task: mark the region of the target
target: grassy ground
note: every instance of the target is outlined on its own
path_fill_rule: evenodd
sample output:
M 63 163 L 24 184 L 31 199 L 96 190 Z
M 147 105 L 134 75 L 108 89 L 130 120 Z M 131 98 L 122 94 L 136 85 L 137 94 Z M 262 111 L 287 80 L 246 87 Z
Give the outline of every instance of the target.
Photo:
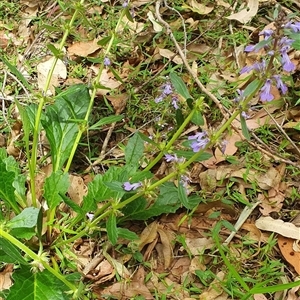
M 28 1 L 2 1 L 0 8 L 1 89 L 0 140 L 2 149 L 0 171 L 1 182 L 0 281 L 0 289 L 3 299 L 19 299 L 26 294 L 29 299 L 282 299 L 298 299 L 299 252 L 292 231 L 300 236 L 297 218 L 299 211 L 299 91 L 299 50 L 290 49 L 288 56 L 296 67 L 290 72 L 282 72 L 282 79 L 289 89 L 283 96 L 278 87 L 271 86 L 272 102 L 262 102 L 257 91 L 262 87 L 254 81 L 262 76 L 254 73 L 239 73 L 242 68 L 261 61 L 266 54 L 264 50 L 244 52 L 246 46 L 261 41 L 260 32 L 274 27 L 274 11 L 280 11 L 298 21 L 296 14 L 300 6 L 294 1 L 284 1 L 281 8 L 268 2 L 249 1 L 249 8 L 245 9 L 243 1 L 189 2 L 177 0 L 164 3 L 145 1 L 124 2 L 120 1 Z M 199 132 L 207 132 L 208 143 L 200 157 L 190 160 L 192 156 L 190 137 Z M 238 90 L 248 90 L 249 102 L 237 102 Z M 264 228 L 255 222 L 262 217 L 272 217 L 271 226 Z M 124 192 L 126 182 L 142 184 Z M 47 286 L 57 286 L 57 294 L 49 291 Z M 230 124 L 225 123 L 236 111 L 236 116 Z M 175 160 L 166 158 L 166 154 L 177 155 Z M 29 282 L 22 290 L 24 278 Z M 242 110 L 248 117 L 239 117 Z M 19 214 L 25 221 L 21 224 Z

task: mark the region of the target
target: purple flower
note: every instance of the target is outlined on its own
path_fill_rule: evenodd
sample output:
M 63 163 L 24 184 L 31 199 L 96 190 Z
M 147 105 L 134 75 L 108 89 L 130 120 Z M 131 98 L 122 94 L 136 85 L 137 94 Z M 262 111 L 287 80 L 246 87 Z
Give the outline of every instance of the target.
M 169 95 L 173 93 L 172 85 L 168 82 L 169 83 L 166 83 L 163 87 L 163 91 L 161 92 L 165 95 Z
M 205 147 L 209 142 L 209 137 L 208 139 L 207 134 L 204 130 L 203 132 L 197 133 L 196 135 L 188 137 L 189 140 L 193 140 L 192 144 L 191 142 L 191 147 L 193 151 L 193 152 L 197 152 Z
M 180 178 L 180 182 L 185 189 L 187 193 L 188 184 L 190 183 L 190 181 L 189 177 L 185 175 L 181 175 Z
M 240 102 L 244 100 L 245 99 L 244 90 L 237 89 L 238 96 L 234 98 L 235 103 L 236 102 Z
M 172 155 L 170 154 L 166 154 L 165 157 L 166 161 L 169 162 L 176 161 L 177 163 L 178 159 L 178 158 L 176 154 Z
M 265 40 L 266 40 L 273 35 L 274 31 L 271 29 L 267 29 L 262 31 L 258 34 L 261 35 L 263 35 Z
M 179 109 L 178 102 L 178 97 L 175 95 L 174 95 L 171 100 L 171 102 L 173 106 L 176 110 Z
M 282 59 L 282 64 L 283 70 L 287 72 L 291 72 L 295 70 L 296 67 L 290 59 L 287 53 L 289 46 L 285 46 L 280 50 Z
M 249 45 L 245 47 L 244 51 L 247 52 L 252 52 L 256 50 L 256 48 L 255 50 L 256 45 Z
M 133 183 L 132 184 L 129 182 L 125 182 L 123 185 L 123 189 L 126 191 L 132 191 L 137 189 L 138 188 L 142 186 L 142 183 L 141 182 Z
M 283 27 L 291 29 L 295 32 L 299 32 L 300 30 L 300 22 L 295 22 L 294 25 L 291 21 L 289 22 Z
M 287 86 L 284 84 L 282 80 L 280 75 L 274 75 L 273 78 L 275 79 L 277 88 L 280 90 L 281 90 L 282 94 L 286 94 L 288 90 Z
M 273 100 L 274 98 L 274 97 L 271 93 L 271 83 L 272 83 L 271 79 L 267 79 L 264 85 L 261 89 L 260 98 L 262 102 L 268 102 Z
M 227 146 L 229 142 L 227 140 L 223 140 L 221 143 L 221 150 L 222 154 L 224 154 Z
M 124 1 L 122 5 L 123 8 L 126 8 L 128 6 L 128 2 L 129 1 L 125 0 Z
M 158 103 L 162 102 L 165 97 L 162 93 L 160 96 L 156 97 L 154 101 L 156 102 L 154 103 Z
M 86 213 L 87 218 L 91 221 L 94 219 L 94 213 Z
M 279 46 L 282 47 L 286 47 L 287 51 L 288 50 L 290 46 L 291 46 L 294 41 L 293 39 L 289 39 L 289 38 L 285 36 L 283 37 L 279 40 Z
M 244 119 L 248 119 L 249 117 L 249 115 L 245 112 L 243 111 L 241 114 L 241 115 Z
M 243 67 L 241 71 L 240 70 L 240 74 L 247 73 L 251 71 L 252 70 L 259 71 L 257 72 L 263 73 L 264 73 L 264 72 L 266 68 L 266 61 L 264 60 L 261 61 L 263 62 L 257 62 L 250 66 L 247 66 Z
M 110 59 L 107 57 L 105 57 L 103 61 L 104 65 L 105 66 L 109 66 L 111 63 Z

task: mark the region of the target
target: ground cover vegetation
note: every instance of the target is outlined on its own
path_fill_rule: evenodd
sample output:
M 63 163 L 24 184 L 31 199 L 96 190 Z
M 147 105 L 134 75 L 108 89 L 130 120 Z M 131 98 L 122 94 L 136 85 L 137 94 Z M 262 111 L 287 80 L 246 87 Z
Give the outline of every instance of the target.
M 300 253 L 298 241 L 300 237 L 299 146 L 299 81 L 300 21 L 297 14 L 300 5 L 294 0 L 278 1 L 159 1 L 140 0 L 134 1 L 60 1 L 5 1 L 0 4 L 1 25 L 0 34 L 1 91 L 0 136 L 0 298 L 5 299 L 203 299 L 300 299 Z

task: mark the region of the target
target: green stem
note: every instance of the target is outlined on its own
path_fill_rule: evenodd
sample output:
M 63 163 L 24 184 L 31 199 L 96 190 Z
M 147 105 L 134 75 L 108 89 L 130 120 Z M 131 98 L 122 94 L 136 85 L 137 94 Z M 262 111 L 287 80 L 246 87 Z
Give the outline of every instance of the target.
M 18 240 L 2 229 L 0 229 L 0 236 L 4 238 L 17 247 L 25 253 L 32 259 L 35 261 L 37 261 L 42 264 L 45 269 L 46 269 L 53 275 L 60 280 L 74 292 L 76 292 L 77 288 L 76 286 L 75 286 L 71 283 L 60 273 L 48 265 L 48 263 L 40 258 L 40 256 L 38 255 Z
M 102 72 L 104 68 L 104 64 L 102 63 L 98 72 L 97 76 L 94 81 L 93 89 L 92 91 L 91 98 L 87 112 L 85 116 L 84 121 L 87 126 L 89 119 L 94 103 L 94 100 L 96 96 L 97 90 Z M 72 147 L 71 152 L 64 171 L 66 174 L 69 170 L 76 151 L 82 135 L 85 131 L 86 130 L 86 126 L 80 126 L 78 132 Z M 111 37 L 108 45 L 104 54 L 105 58 L 109 53 L 112 47 L 114 41 L 116 37 L 118 30 L 118 29 L 125 14 L 125 10 L 122 10 L 122 12 L 117 24 Z
M 35 176 L 37 160 L 37 155 L 38 135 L 42 112 L 45 104 L 47 92 L 50 86 L 51 80 L 59 57 L 55 57 L 54 61 L 48 74 L 43 92 L 43 95 L 40 100 L 36 114 L 33 135 L 32 152 L 30 157 L 28 157 L 29 163 L 30 182 L 32 202 L 33 206 L 37 207 L 36 191 L 35 184 Z M 84 4 L 84 0 L 80 0 L 79 7 L 75 9 L 74 13 L 65 31 L 61 41 L 58 48 L 59 53 L 61 53 L 71 29 L 79 12 L 80 8 Z

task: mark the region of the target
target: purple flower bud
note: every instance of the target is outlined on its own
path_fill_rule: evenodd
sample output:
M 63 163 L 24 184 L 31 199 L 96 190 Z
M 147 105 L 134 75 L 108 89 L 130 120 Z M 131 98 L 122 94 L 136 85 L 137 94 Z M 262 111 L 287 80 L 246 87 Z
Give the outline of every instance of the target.
M 179 109 L 178 103 L 178 99 L 177 96 L 173 96 L 171 101 L 173 102 L 171 102 L 173 106 L 176 110 Z
M 135 190 L 143 185 L 142 184 L 141 182 L 135 183 L 125 182 L 123 185 L 123 189 L 126 191 L 131 191 Z
M 159 95 L 161 96 L 156 97 L 154 101 L 156 102 L 154 103 L 158 103 L 162 102 L 165 97 L 165 95 L 163 94 Z
M 222 154 L 224 154 L 226 150 L 227 144 L 228 146 L 228 141 L 227 140 L 223 140 L 221 143 L 221 150 Z
M 273 100 L 274 98 L 274 97 L 271 93 L 271 83 L 272 83 L 271 79 L 267 79 L 264 85 L 261 89 L 260 98 L 262 102 L 268 102 Z
M 284 84 L 282 80 L 280 75 L 274 75 L 273 78 L 275 79 L 277 88 L 280 90 L 281 90 L 282 94 L 286 94 L 288 90 L 287 86 Z
M 244 90 L 237 89 L 238 96 L 234 98 L 234 101 L 237 102 L 243 101 L 245 98 L 244 94 Z
M 122 5 L 123 8 L 126 8 L 128 6 L 128 2 L 129 1 L 125 0 L 124 1 Z
M 241 114 L 241 115 L 244 119 L 248 119 L 249 117 L 249 115 L 245 112 L 243 111 Z
M 105 57 L 103 61 L 104 65 L 105 66 L 109 66 L 111 63 L 110 59 L 107 57 Z

